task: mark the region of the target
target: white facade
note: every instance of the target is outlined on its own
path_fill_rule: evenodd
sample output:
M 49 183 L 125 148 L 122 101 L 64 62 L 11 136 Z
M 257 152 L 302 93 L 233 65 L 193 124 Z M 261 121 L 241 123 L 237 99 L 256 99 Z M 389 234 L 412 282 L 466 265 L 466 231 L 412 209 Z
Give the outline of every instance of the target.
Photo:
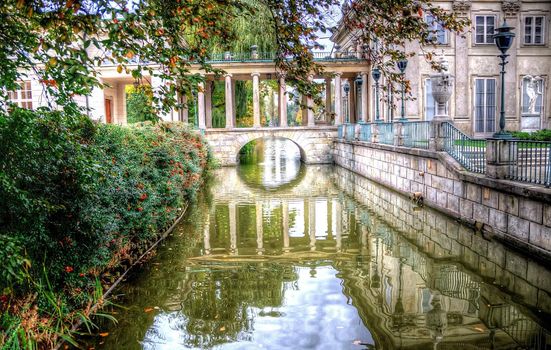
M 438 46 L 421 48 L 417 42 L 408 43 L 406 49 L 410 52 L 419 52 L 416 56 L 409 59 L 405 77 L 411 82 L 412 94 L 415 100 L 406 102 L 406 113 L 409 120 L 430 120 L 434 115 L 434 101 L 431 95 L 429 76 L 435 73 L 423 55 L 423 50 L 437 54 L 443 53 L 449 63 L 450 71 L 454 76 L 454 91 L 448 103 L 448 113 L 456 125 L 468 134 L 482 137 L 491 135 L 498 129 L 501 83 L 499 72 L 499 51 L 491 38 L 492 30 L 502 25 L 504 18 L 516 34 L 507 60 L 505 80 L 505 95 L 506 129 L 527 131 L 551 127 L 551 94 L 549 89 L 551 72 L 551 49 L 550 44 L 551 30 L 551 1 L 545 0 L 528 1 L 510 0 L 499 1 L 491 0 L 457 0 L 453 1 L 436 1 L 441 7 L 471 20 L 471 28 L 464 33 L 465 38 L 442 30 L 437 33 Z M 341 51 L 357 51 L 358 43 L 352 40 L 350 35 L 342 29 L 331 38 L 340 46 Z M 383 100 L 381 111 L 385 120 L 390 120 L 390 112 Z M 369 116 L 373 116 L 373 97 Z M 394 114 L 394 119 L 399 118 L 399 108 Z M 433 24 L 433 29 L 440 29 L 437 24 Z M 374 84 L 370 76 L 370 86 Z M 431 18 L 424 17 L 428 22 Z

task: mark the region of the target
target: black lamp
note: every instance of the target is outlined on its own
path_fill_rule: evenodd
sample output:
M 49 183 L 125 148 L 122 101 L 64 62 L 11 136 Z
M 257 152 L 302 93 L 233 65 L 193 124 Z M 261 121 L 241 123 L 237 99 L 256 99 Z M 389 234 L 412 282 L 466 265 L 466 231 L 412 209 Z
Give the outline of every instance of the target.
M 372 76 L 375 81 L 375 95 L 376 115 L 376 122 L 381 122 L 380 118 L 379 105 L 379 80 L 381 76 L 381 72 L 378 67 L 375 67 L 372 71 Z
M 516 35 L 512 31 L 513 27 L 509 26 L 505 19 L 503 24 L 496 29 L 497 33 L 493 35 L 494 40 L 496 45 L 502 54 L 497 56 L 502 59 L 500 64 L 501 68 L 500 74 L 501 76 L 501 100 L 500 107 L 501 105 L 499 124 L 500 130 L 492 136 L 495 138 L 500 139 L 508 139 L 512 138 L 512 135 L 504 130 L 505 126 L 505 78 L 505 66 L 508 62 L 505 60 L 509 55 L 506 54 L 507 50 L 512 46 L 513 39 Z
M 401 89 L 401 116 L 400 121 L 407 121 L 407 119 L 405 115 L 405 84 L 404 77 L 408 62 L 406 59 L 402 59 L 397 62 L 397 66 L 400 71 L 402 76 Z

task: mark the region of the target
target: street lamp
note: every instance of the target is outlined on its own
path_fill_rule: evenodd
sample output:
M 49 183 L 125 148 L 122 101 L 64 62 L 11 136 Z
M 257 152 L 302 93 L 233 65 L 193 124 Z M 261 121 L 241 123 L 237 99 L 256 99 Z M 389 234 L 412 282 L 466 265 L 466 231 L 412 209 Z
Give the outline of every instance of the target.
M 502 59 L 500 64 L 501 68 L 500 74 L 501 76 L 501 106 L 499 124 L 500 130 L 492 136 L 498 139 L 508 139 L 512 138 L 512 135 L 504 131 L 505 125 L 505 66 L 508 62 L 505 60 L 509 55 L 506 54 L 507 50 L 511 47 L 515 35 L 512 31 L 513 27 L 509 26 L 505 19 L 502 25 L 496 29 L 497 33 L 493 35 L 494 40 L 496 45 L 501 52 L 501 54 L 497 56 Z
M 372 71 L 372 76 L 375 81 L 375 96 L 376 116 L 376 122 L 381 122 L 380 118 L 379 105 L 379 80 L 381 76 L 381 73 L 378 67 L 375 67 Z
M 348 81 L 346 81 L 343 87 L 345 94 L 345 123 L 349 123 L 349 102 L 348 104 L 349 99 L 350 85 Z
M 405 71 L 407 67 L 408 62 L 406 59 L 402 59 L 397 62 L 397 66 L 401 73 L 402 78 L 401 85 L 401 116 L 400 121 L 402 122 L 407 121 L 407 119 L 405 115 Z
M 361 102 L 362 98 L 362 92 L 361 88 L 363 81 L 363 80 L 360 74 L 358 74 L 355 80 L 356 86 L 357 87 L 356 94 L 356 101 L 360 101 Z M 358 116 L 362 116 L 359 121 L 361 123 L 365 120 L 364 115 L 365 111 L 362 110 L 362 108 L 361 103 L 356 103 L 357 118 L 358 120 Z

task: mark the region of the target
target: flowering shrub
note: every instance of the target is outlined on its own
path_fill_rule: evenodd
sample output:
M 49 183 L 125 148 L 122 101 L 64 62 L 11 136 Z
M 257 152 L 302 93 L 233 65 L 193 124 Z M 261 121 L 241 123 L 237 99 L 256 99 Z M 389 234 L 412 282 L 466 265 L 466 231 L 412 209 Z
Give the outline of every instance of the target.
M 0 271 L 0 294 L 4 301 L 0 306 L 0 313 L 13 312 L 11 300 L 21 299 L 33 293 L 37 282 L 51 286 L 67 304 L 69 310 L 88 304 L 98 279 L 105 283 L 109 283 L 103 272 L 114 269 L 134 258 L 175 221 L 187 201 L 193 198 L 200 185 L 200 180 L 210 160 L 209 151 L 201 137 L 180 125 L 162 124 L 143 124 L 130 127 L 95 124 L 84 116 L 67 116 L 63 112 L 43 110 L 32 111 L 16 108 L 8 114 L 0 114 L 0 243 L 0 256 L 6 269 Z M 37 306 L 45 304 L 38 294 Z M 0 319 L 0 329 L 9 329 L 5 326 Z M 3 338 L 0 331 L 0 345 Z

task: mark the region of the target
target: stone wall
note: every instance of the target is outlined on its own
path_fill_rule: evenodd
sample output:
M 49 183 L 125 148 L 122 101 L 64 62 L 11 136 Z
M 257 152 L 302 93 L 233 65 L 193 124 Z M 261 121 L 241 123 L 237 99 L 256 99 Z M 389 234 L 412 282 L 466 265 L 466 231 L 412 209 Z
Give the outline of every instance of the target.
M 237 165 L 239 152 L 243 146 L 254 140 L 266 137 L 279 137 L 288 139 L 294 142 L 300 149 L 302 161 L 308 164 L 329 164 L 333 162 L 332 151 L 333 141 L 337 135 L 337 127 L 331 126 L 316 126 L 314 127 L 263 128 L 208 129 L 205 132 L 205 137 L 214 152 L 215 156 L 222 166 L 230 166 Z
M 526 307 L 524 311 L 537 318 L 546 317 L 551 314 L 551 271 L 524 255 L 505 247 L 499 242 L 485 238 L 482 234 L 431 208 L 417 206 L 409 198 L 387 189 L 364 177 L 358 176 L 343 168 L 335 167 L 335 182 L 338 187 L 376 216 L 373 220 L 384 222 L 418 248 L 418 252 L 413 251 L 403 252 L 403 247 L 408 246 L 395 242 L 397 248 L 393 249 L 407 264 L 424 266 L 417 271 L 429 281 L 436 281 L 434 268 L 429 264 L 420 264 L 418 260 L 431 260 L 435 264 L 458 263 L 470 272 L 471 280 L 482 285 L 482 295 L 488 299 L 480 304 L 485 306 L 498 305 L 503 301 L 511 302 L 509 294 L 515 295 L 514 302 Z M 500 293 L 500 289 L 505 289 L 508 293 Z M 417 263 L 409 260 L 417 260 Z
M 339 140 L 334 143 L 334 160 L 336 164 L 409 196 L 416 192 L 422 195 L 425 204 L 477 227 L 486 235 L 495 237 L 526 251 L 534 252 L 547 259 L 551 259 L 551 190 L 538 186 L 533 186 L 517 182 L 490 179 L 482 175 L 474 174 L 466 171 L 445 153 L 361 142 L 350 142 Z

